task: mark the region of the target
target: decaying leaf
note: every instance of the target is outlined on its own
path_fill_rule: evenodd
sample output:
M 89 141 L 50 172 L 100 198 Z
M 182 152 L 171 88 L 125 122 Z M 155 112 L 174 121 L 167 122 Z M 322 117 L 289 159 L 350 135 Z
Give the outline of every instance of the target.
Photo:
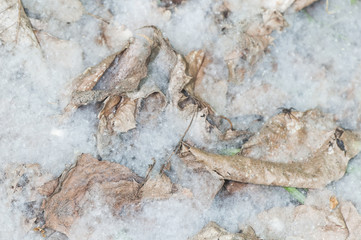
M 214 171 L 225 179 L 228 180 L 258 184 L 273 185 L 306 188 L 320 188 L 331 182 L 339 179 L 344 175 L 349 160 L 361 151 L 361 136 L 349 130 L 338 128 L 331 128 L 335 125 L 332 121 L 325 124 L 329 118 L 325 117 L 317 110 L 310 110 L 305 112 L 292 112 L 292 115 L 281 113 L 270 119 L 261 130 L 259 134 L 252 137 L 244 147 L 241 155 L 231 156 L 225 156 L 208 153 L 194 147 L 184 145 L 183 151 L 188 151 L 194 155 L 197 162 L 201 163 L 210 171 Z M 278 152 L 278 163 L 274 159 L 267 155 L 271 153 Z M 261 149 L 268 149 L 264 151 Z
M 36 221 L 42 222 L 41 217 L 42 212 L 40 208 L 41 202 L 41 197 L 37 191 L 43 184 L 51 179 L 52 175 L 44 171 L 39 164 L 24 164 L 18 165 L 14 164 L 10 165 L 7 164 L 4 169 L 5 178 L 9 180 L 5 186 L 6 191 L 2 193 L 5 198 L 6 196 L 6 204 L 10 209 L 11 205 L 21 211 L 22 215 L 19 221 L 22 227 L 26 232 L 31 231 L 34 226 Z
M 31 46 L 35 47 L 39 47 L 37 39 L 32 29 L 31 23 L 25 13 L 24 9 L 20 0 L 2 0 L 0 3 L 0 41 L 6 43 L 14 43 L 21 46 L 26 47 Z
M 172 71 L 171 74 L 169 82 L 168 89 L 169 96 L 171 96 L 171 101 L 170 99 L 171 104 L 175 107 L 178 107 L 178 104 L 184 95 L 183 95 L 182 91 L 192 78 L 192 77 L 187 75 L 186 73 L 186 69 L 187 65 L 186 62 L 183 57 L 179 54 L 177 54 L 177 62 Z
M 127 98 L 123 98 L 121 103 L 118 107 L 115 113 L 113 118 L 109 121 L 111 125 L 113 130 L 118 133 L 126 132 L 136 127 L 135 115 L 136 109 L 136 100 L 132 100 Z
M 143 86 L 138 91 L 127 93 L 121 96 L 110 96 L 104 100 L 102 109 L 98 115 L 99 121 L 97 135 L 97 150 L 101 157 L 106 157 L 110 147 L 112 146 L 112 136 L 116 134 L 123 133 L 135 128 L 137 123 L 144 124 L 149 121 L 158 117 L 158 114 L 163 111 L 167 103 L 165 95 L 156 87 L 151 87 Z
M 176 184 L 172 183 L 170 179 L 164 174 L 160 174 L 146 181 L 144 185 L 142 187 L 140 191 L 141 198 L 145 200 L 148 199 L 167 199 L 171 197 L 182 198 L 191 198 L 193 195 L 191 191 L 187 189 L 183 188 L 182 188 Z
M 295 0 L 292 6 L 292 7 L 295 11 L 299 11 L 315 2 L 319 0 Z
M 80 75 L 74 79 L 70 87 L 72 92 L 71 97 L 69 104 L 65 107 L 64 112 L 65 115 L 69 115 L 73 112 L 80 106 L 85 105 L 93 101 L 96 97 L 96 92 L 91 91 L 108 68 L 118 54 L 121 54 L 121 52 L 109 56 L 95 66 L 87 69 Z M 89 97 L 85 97 L 85 93 L 89 95 Z M 103 97 L 106 98 L 106 95 Z
M 49 196 L 43 204 L 45 216 L 45 226 L 68 235 L 71 227 L 74 222 L 83 215 L 92 204 L 94 191 L 101 195 L 105 202 L 115 213 L 119 213 L 125 205 L 138 204 L 143 200 L 158 199 L 166 199 L 172 197 L 188 198 L 192 197 L 192 193 L 188 190 L 173 184 L 167 176 L 163 175 L 153 178 L 148 181 L 144 182 L 144 179 L 138 176 L 129 169 L 119 164 L 106 161 L 100 161 L 87 154 L 83 154 L 79 157 L 75 166 L 65 171 L 59 178 L 44 185 L 45 190 L 40 190 Z M 53 190 L 51 194 L 48 193 Z
M 262 22 L 256 22 L 251 24 L 248 28 L 246 32 L 248 35 L 253 36 L 263 36 L 270 35 L 274 30 L 281 31 L 286 27 L 288 26 L 288 24 L 284 18 L 281 12 L 274 10 L 265 10 L 262 15 Z
M 143 100 L 140 107 L 138 111 L 139 113 L 139 122 L 143 124 L 151 120 L 156 118 L 166 105 L 165 97 L 163 93 L 159 92 L 154 92 L 148 96 L 144 99 Z
M 272 43 L 273 39 L 270 35 L 274 30 L 280 31 L 284 29 L 283 28 L 288 26 L 281 12 L 273 9 L 271 10 L 266 10 L 262 12 L 262 17 L 254 20 L 248 25 L 246 24 L 243 31 L 238 41 L 239 41 L 237 48 L 235 49 L 224 58 L 227 64 L 229 75 L 229 80 L 234 82 L 238 82 L 242 81 L 244 76 L 245 70 L 249 68 L 247 65 L 251 67 L 258 61 L 262 58 L 268 46 Z
M 195 86 L 201 81 L 204 73 L 203 74 L 203 69 L 201 70 L 202 66 L 204 69 L 205 52 L 201 50 L 197 50 L 189 53 L 188 54 L 185 58 L 186 61 L 188 65 L 188 67 L 187 71 L 188 75 L 192 77 L 192 81 L 191 81 L 186 85 L 185 90 L 186 90 L 194 95 Z
M 73 90 L 70 103 L 68 105 L 65 109 L 65 113 L 73 111 L 78 107 L 93 102 L 103 101 L 108 96 L 120 95 L 126 92 L 135 91 L 138 87 L 140 80 L 146 77 L 148 60 L 153 48 L 157 46 L 157 39 L 158 35 L 153 31 L 147 29 L 142 34 L 135 38 L 133 42 L 129 44 L 129 46 L 119 52 L 108 57 L 96 66 L 88 69 L 73 81 Z
M 225 117 L 216 115 L 212 107 L 199 96 L 196 93 L 195 88 L 197 79 L 202 77 L 202 67 L 205 60 L 204 52 L 200 50 L 196 51 L 193 51 L 188 54 L 185 59 L 180 55 L 178 55 L 178 60 L 171 74 L 168 88 L 168 92 L 171 99 L 170 101 L 173 108 L 180 110 L 178 111 L 183 119 L 185 119 L 190 116 L 194 115 L 194 120 L 192 124 L 193 129 L 198 129 L 203 139 L 209 140 L 215 137 L 219 138 L 221 140 L 229 140 L 238 137 L 243 137 L 242 132 L 236 131 L 232 129 L 232 124 L 228 118 L 230 125 L 229 131 L 223 133 L 218 129 L 222 119 L 226 119 Z M 227 85 L 225 85 L 225 91 L 227 89 Z M 220 87 L 216 89 L 224 89 L 224 88 Z
M 306 200 L 305 205 L 292 206 L 281 208 L 273 208 L 258 215 L 256 219 L 250 221 L 250 225 L 255 229 L 257 235 L 265 239 L 350 239 L 358 239 L 361 233 L 361 217 L 351 202 L 345 201 L 341 201 L 338 208 L 331 210 L 328 205 L 329 197 L 333 194 L 325 189 L 321 191 L 310 191 Z
M 127 168 L 119 164 L 106 161 L 100 161 L 86 154 L 82 154 L 79 158 L 75 166 L 62 174 L 53 193 L 48 197 L 43 206 L 45 214 L 45 218 L 46 226 L 63 233 L 67 234 L 74 221 L 83 214 L 85 205 L 92 201 L 92 197 L 89 193 L 94 187 L 98 187 L 102 189 L 108 203 L 114 208 L 119 210 L 124 205 L 132 202 L 137 199 L 138 188 L 142 179 Z
M 256 235 L 254 231 L 251 227 L 248 227 L 241 232 L 243 233 L 230 233 L 224 229 L 222 228 L 214 222 L 210 222 L 196 235 L 189 239 L 192 240 L 221 240 L 219 239 L 226 240 L 257 240 L 259 239 Z

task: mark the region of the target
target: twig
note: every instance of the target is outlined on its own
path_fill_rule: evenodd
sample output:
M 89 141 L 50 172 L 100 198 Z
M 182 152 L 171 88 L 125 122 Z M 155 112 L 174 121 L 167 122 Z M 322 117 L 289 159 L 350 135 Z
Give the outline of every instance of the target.
M 170 162 L 171 157 L 178 151 L 183 141 L 183 140 L 190 128 L 194 119 L 195 115 L 197 111 L 197 108 L 196 108 L 193 113 L 193 115 L 191 120 L 188 126 L 180 140 L 176 146 L 176 148 L 174 150 L 163 165 L 162 166 L 160 170 L 161 175 L 162 174 L 164 170 L 168 168 L 168 165 Z
M 219 117 L 228 121 L 230 125 L 230 128 L 228 129 L 233 130 L 233 125 L 230 119 L 222 115 Z
M 153 162 L 152 164 L 149 164 L 145 179 L 144 180 L 138 189 L 137 195 L 138 195 L 140 191 L 145 184 L 149 179 L 150 174 L 156 163 L 156 162 L 155 158 L 152 158 Z
M 108 24 L 110 24 L 110 22 L 102 18 L 103 17 L 98 16 L 86 11 L 84 11 L 85 13 L 86 14 L 97 19 L 102 21 Z

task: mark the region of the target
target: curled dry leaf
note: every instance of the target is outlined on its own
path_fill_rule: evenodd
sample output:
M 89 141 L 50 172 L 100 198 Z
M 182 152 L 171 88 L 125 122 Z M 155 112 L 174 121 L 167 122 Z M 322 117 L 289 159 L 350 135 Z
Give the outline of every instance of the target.
M 128 98 L 123 98 L 115 113 L 113 118 L 110 120 L 110 124 L 115 132 L 120 133 L 126 132 L 136 127 L 135 113 L 136 111 L 136 100 L 132 100 Z
M 108 96 L 120 95 L 126 92 L 135 91 L 138 87 L 140 80 L 147 76 L 147 62 L 153 48 L 156 44 L 155 40 L 156 34 L 148 29 L 142 35 L 135 38 L 133 42 L 129 44 L 126 48 L 113 55 L 109 56 L 97 65 L 88 69 L 74 80 L 72 86 L 72 94 L 70 102 L 65 109 L 65 113 L 74 111 L 78 107 L 93 102 L 103 101 Z
M 171 96 L 171 100 L 170 101 L 173 107 L 178 107 L 178 104 L 184 95 L 182 91 L 189 82 L 191 81 L 192 77 L 187 75 L 186 73 L 186 69 L 187 65 L 186 62 L 183 57 L 179 54 L 177 54 L 177 61 L 175 66 L 171 73 L 168 89 L 169 96 Z
M 202 80 L 204 74 L 203 71 L 202 66 L 204 69 L 205 52 L 202 50 L 196 50 L 189 53 L 188 54 L 185 58 L 186 61 L 188 65 L 187 74 L 193 79 L 186 85 L 185 90 L 186 90 L 190 93 L 194 95 L 195 95 L 194 90 L 195 92 L 195 86 L 199 84 Z
M 97 135 L 97 149 L 100 156 L 104 157 L 106 156 L 112 141 L 112 135 L 126 132 L 135 128 L 137 122 L 143 124 L 157 117 L 159 113 L 163 110 L 166 105 L 166 98 L 162 92 L 156 87 L 152 87 L 142 86 L 139 91 L 123 94 L 123 96 L 110 96 L 104 101 L 102 109 L 98 115 L 99 121 Z
M 87 95 L 90 95 L 89 99 L 82 100 L 82 93 L 92 93 L 91 91 L 108 68 L 118 54 L 121 54 L 121 52 L 109 56 L 95 66 L 88 68 L 80 75 L 74 79 L 70 87 L 72 92 L 71 97 L 70 103 L 68 104 L 64 110 L 65 114 L 70 114 L 74 111 L 80 106 L 85 105 L 92 101 L 95 97 L 95 93 Z
M 222 239 L 227 240 L 225 239 L 240 240 L 257 240 L 259 239 L 256 235 L 254 231 L 251 227 L 247 227 L 246 229 L 242 230 L 242 233 L 230 233 L 224 229 L 222 228 L 214 222 L 210 222 L 196 235 L 189 239 L 192 240 L 217 240 Z
M 36 37 L 34 33 L 30 22 L 25 12 L 20 0 L 2 0 L 0 3 L 0 41 L 6 43 L 14 43 L 21 46 L 26 47 L 30 46 L 35 47 L 40 47 Z
M 295 11 L 299 11 L 315 2 L 319 0 L 295 0 L 292 6 L 292 7 Z
M 305 205 L 284 207 L 285 208 L 273 208 L 267 211 L 260 213 L 250 224 L 259 236 L 265 239 L 341 239 L 358 239 L 361 233 L 361 217 L 351 202 L 347 201 L 341 201 L 339 207 L 330 211 L 328 204 L 329 197 L 332 193 L 322 189 L 321 193 L 318 191 L 311 191 L 305 202 Z M 314 198 L 317 196 L 316 200 L 307 201 L 311 198 Z
M 307 188 L 319 188 L 323 187 L 332 181 L 338 180 L 344 175 L 349 160 L 361 151 L 361 136 L 349 130 L 345 130 L 340 128 L 330 128 L 335 125 L 333 122 L 325 124 L 327 117 L 322 117 L 322 115 L 317 109 L 304 112 L 292 112 L 292 116 L 282 113 L 277 115 L 269 120 L 259 134 L 253 137 L 245 144 L 244 153 L 234 156 L 224 156 L 205 152 L 196 148 L 183 146 L 183 151 L 188 151 L 195 156 L 195 160 L 199 163 L 203 164 L 209 171 L 214 171 L 227 180 L 259 184 Z M 276 159 L 268 157 L 269 152 L 277 152 L 281 156 L 286 157 L 286 162 L 275 162 Z M 268 149 L 264 152 L 262 149 Z M 300 152 L 305 155 L 299 155 Z
M 75 166 L 65 171 L 59 178 L 44 185 L 42 192 L 46 193 L 48 196 L 43 206 L 45 217 L 45 226 L 68 235 L 72 224 L 83 215 L 92 204 L 94 197 L 92 193 L 95 189 L 115 213 L 119 213 L 125 205 L 132 205 L 140 203 L 144 199 L 163 199 L 171 197 L 192 197 L 191 192 L 172 183 L 168 177 L 164 175 L 149 180 L 144 183 L 144 179 L 138 176 L 129 169 L 119 164 L 106 161 L 100 161 L 87 154 L 83 154 L 79 157 Z M 51 194 L 48 193 L 53 190 Z
M 138 107 L 137 110 L 138 114 L 137 119 L 138 120 L 140 124 L 144 124 L 158 117 L 161 111 L 163 111 L 167 104 L 165 95 L 159 90 L 149 94 L 149 95 L 139 101 Z

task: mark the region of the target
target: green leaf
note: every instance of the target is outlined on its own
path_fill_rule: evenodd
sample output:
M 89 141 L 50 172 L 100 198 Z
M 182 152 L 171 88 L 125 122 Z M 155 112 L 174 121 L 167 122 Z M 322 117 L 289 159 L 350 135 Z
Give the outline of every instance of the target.
M 229 149 L 224 149 L 220 151 L 221 156 L 222 155 L 226 155 L 230 156 L 235 155 L 241 151 L 241 149 L 239 148 L 231 148 Z
M 292 196 L 302 204 L 304 204 L 304 202 L 306 198 L 299 190 L 293 187 L 284 187 L 285 190 L 289 192 Z
M 350 0 L 351 5 L 352 5 L 356 4 L 357 0 Z

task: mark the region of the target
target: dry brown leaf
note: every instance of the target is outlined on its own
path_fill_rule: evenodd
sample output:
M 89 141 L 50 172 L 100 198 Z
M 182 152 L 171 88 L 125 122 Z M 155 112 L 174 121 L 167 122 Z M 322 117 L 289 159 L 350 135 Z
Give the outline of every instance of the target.
M 139 123 L 144 124 L 152 120 L 152 119 L 156 119 L 159 115 L 161 111 L 163 111 L 167 104 L 165 95 L 161 92 L 160 91 L 158 92 L 154 92 L 150 94 L 146 97 L 141 100 L 138 108 L 137 109 L 138 114 L 137 119 Z
M 109 96 L 104 102 L 103 107 L 98 116 L 99 120 L 102 116 L 108 117 L 106 118 L 110 117 L 110 115 L 115 113 L 116 109 L 116 107 L 119 103 L 121 101 L 122 97 L 118 96 Z
M 225 60 L 227 64 L 229 75 L 229 81 L 236 82 L 240 82 L 243 80 L 245 73 L 245 69 L 249 69 L 248 72 L 252 73 L 254 64 L 262 58 L 268 46 L 272 43 L 273 39 L 270 35 L 274 30 L 280 31 L 288 25 L 281 12 L 276 10 L 272 9 L 265 10 L 261 13 L 262 17 L 254 18 L 250 24 L 246 24 L 243 28 L 243 32 L 240 36 L 237 47 L 226 56 Z
M 103 60 L 95 66 L 86 69 L 83 73 L 73 80 L 70 86 L 72 93 L 71 99 L 68 105 L 65 107 L 64 112 L 65 115 L 69 115 L 73 112 L 80 106 L 85 105 L 92 101 L 95 97 L 96 93 L 91 91 L 114 60 L 117 55 L 123 53 L 121 52 L 114 54 L 109 56 Z M 90 96 L 86 98 L 82 97 L 86 94 L 82 95 L 82 93 L 86 93 Z M 82 98 L 85 98 L 83 101 Z
M 83 214 L 84 207 L 87 203 L 92 201 L 92 197 L 88 193 L 93 187 L 97 186 L 101 188 L 106 199 L 110 201 L 111 206 L 119 210 L 123 205 L 134 201 L 137 197 L 138 188 L 142 179 L 125 167 L 119 164 L 106 161 L 100 161 L 86 154 L 82 154 L 79 158 L 75 166 L 62 174 L 56 188 L 46 201 L 44 206 L 46 226 L 53 229 L 61 232 L 67 234 L 74 221 Z
M 171 180 L 166 175 L 162 174 L 161 174 L 147 180 L 143 186 L 140 191 L 141 198 L 145 200 L 148 199 L 155 199 L 159 200 L 163 199 L 167 199 L 171 197 L 186 197 L 191 198 L 192 196 L 192 192 L 187 189 L 184 189 L 177 185 L 171 182 Z
M 329 198 L 332 193 L 327 190 L 310 191 L 304 205 L 296 206 L 292 206 L 281 208 L 276 207 L 259 214 L 256 219 L 250 221 L 250 225 L 255 229 L 257 235 L 265 239 L 341 239 L 358 239 L 361 233 L 361 217 L 351 202 L 345 201 L 340 201 L 339 208 L 330 211 L 328 204 Z
M 135 114 L 136 110 L 136 104 L 137 100 L 132 100 L 127 98 L 123 98 L 115 113 L 113 118 L 111 119 L 110 120 L 110 124 L 113 130 L 117 133 L 123 133 L 135 128 L 136 126 Z
M 118 96 L 110 96 L 104 101 L 102 109 L 98 115 L 99 121 L 98 125 L 98 129 L 96 137 L 97 143 L 97 150 L 99 155 L 103 157 L 104 156 L 108 153 L 109 153 L 107 148 L 111 143 L 111 137 L 114 133 L 114 130 L 111 121 L 114 117 L 117 110 L 117 107 L 122 99 L 122 97 Z
M 251 24 L 248 28 L 246 32 L 249 36 L 263 36 L 270 35 L 274 30 L 281 31 L 286 27 L 288 26 L 288 24 L 284 18 L 281 12 L 274 10 L 265 10 L 262 14 L 262 20 L 261 24 L 256 22 Z
M 205 59 L 205 52 L 202 50 L 197 50 L 190 52 L 185 58 L 185 59 L 188 65 L 187 72 L 187 74 L 193 79 L 186 85 L 185 90 L 186 90 L 193 95 L 195 95 L 194 91 L 195 89 L 196 82 L 198 82 L 198 83 L 202 81 L 203 73 L 201 70 L 202 67 Z
M 43 205 L 45 216 L 45 226 L 68 235 L 73 223 L 82 216 L 93 203 L 94 199 L 93 192 L 97 191 L 105 201 L 106 204 L 116 213 L 120 211 L 125 205 L 133 205 L 138 204 L 143 200 L 152 200 L 163 199 L 173 197 L 187 198 L 192 197 L 192 193 L 188 190 L 180 187 L 172 183 L 168 177 L 164 175 L 150 179 L 144 183 L 144 179 L 138 176 L 129 169 L 119 164 L 106 161 L 100 161 L 87 154 L 82 154 L 78 159 L 76 165 L 67 170 L 56 180 L 56 186 L 54 189 L 54 181 L 44 185 L 45 190 L 41 191 L 48 195 L 48 197 Z M 54 190 L 49 196 L 50 189 Z
M 315 2 L 319 0 L 295 0 L 292 6 L 292 7 L 295 11 L 299 11 Z
M 218 124 L 208 119 L 227 119 L 223 117 L 216 116 L 215 112 L 212 107 L 199 96 L 195 95 L 194 88 L 194 82 L 199 74 L 204 61 L 204 52 L 200 50 L 189 53 L 186 58 L 187 62 L 183 59 L 182 55 L 178 55 L 178 61 L 171 74 L 170 81 L 168 88 L 169 95 L 171 99 L 171 106 L 181 111 L 178 111 L 183 119 L 187 118 L 194 115 L 192 126 L 193 129 L 197 129 L 199 132 L 198 136 L 202 137 L 203 141 L 209 141 L 213 138 L 216 137 L 222 140 L 228 140 L 242 135 L 237 131 L 231 130 L 227 132 L 223 133 L 218 129 Z M 219 87 L 215 88 L 223 92 L 217 95 L 226 95 L 227 85 L 225 81 L 221 81 Z
M 245 155 L 229 156 L 224 156 L 205 152 L 197 148 L 191 147 L 187 150 L 184 146 L 183 151 L 188 151 L 194 155 L 196 162 L 203 164 L 210 171 L 215 172 L 227 180 L 259 184 L 296 187 L 303 188 L 319 188 L 323 187 L 332 181 L 338 180 L 344 175 L 349 160 L 361 151 L 361 136 L 349 130 L 344 130 L 339 128 L 333 129 L 329 127 L 335 126 L 333 122 L 325 125 L 320 124 L 326 119 L 317 111 L 311 110 L 304 113 L 295 113 L 298 120 L 292 118 L 286 114 L 279 114 L 269 120 L 259 134 L 251 138 L 247 147 L 255 149 L 254 154 L 248 151 Z M 286 150 L 286 162 L 274 162 L 275 159 L 269 159 L 262 154 L 266 155 L 274 150 Z M 334 138 L 337 131 L 343 131 L 339 139 L 344 145 L 346 152 L 342 150 Z M 303 151 L 300 150 L 300 144 L 306 144 Z M 298 161 L 294 161 L 297 156 L 300 152 L 306 155 L 298 156 Z M 262 151 L 263 148 L 269 151 Z
M 358 240 L 361 235 L 361 217 L 358 212 L 357 210 L 351 202 L 347 201 L 345 202 L 341 202 L 340 206 L 340 210 L 342 214 L 343 218 L 344 222 L 345 221 L 348 232 L 348 235 L 347 240 Z
M 192 77 L 187 75 L 186 73 L 186 69 L 187 65 L 186 62 L 183 57 L 179 54 L 177 54 L 177 61 L 175 66 L 171 73 L 171 74 L 168 87 L 168 92 L 171 97 L 171 103 L 174 107 L 178 107 L 178 104 L 184 95 L 181 93 L 185 86 L 191 81 Z
M 104 101 L 102 109 L 98 115 L 99 121 L 97 135 L 97 146 L 98 154 L 103 157 L 106 157 L 112 145 L 112 136 L 116 134 L 123 133 L 135 128 L 137 122 L 143 124 L 157 117 L 160 112 L 163 111 L 166 105 L 166 98 L 162 92 L 156 87 L 152 87 L 142 86 L 139 91 L 127 93 L 122 96 L 110 96 Z
M 214 222 L 209 222 L 198 234 L 189 239 L 190 240 L 232 240 L 257 240 L 259 239 L 256 235 L 253 229 L 249 227 L 241 232 L 243 233 L 230 233 L 224 229 L 222 228 Z
M 153 40 L 149 41 L 148 39 L 153 39 L 156 35 L 152 30 L 151 33 L 147 32 L 150 36 L 143 35 L 134 39 L 134 40 L 129 46 L 117 53 L 107 57 L 100 63 L 94 67 L 89 68 L 82 74 L 73 81 L 72 88 L 72 94 L 70 102 L 65 109 L 65 113 L 74 111 L 78 107 L 93 102 L 103 101 L 108 96 L 120 95 L 123 93 L 137 90 L 140 80 L 147 76 L 147 62 L 155 43 Z
M 36 37 L 34 33 L 30 22 L 25 12 L 20 0 L 2 0 L 0 3 L 0 41 L 6 43 L 14 43 L 21 46 L 26 47 L 30 46 L 35 47 L 40 47 Z

